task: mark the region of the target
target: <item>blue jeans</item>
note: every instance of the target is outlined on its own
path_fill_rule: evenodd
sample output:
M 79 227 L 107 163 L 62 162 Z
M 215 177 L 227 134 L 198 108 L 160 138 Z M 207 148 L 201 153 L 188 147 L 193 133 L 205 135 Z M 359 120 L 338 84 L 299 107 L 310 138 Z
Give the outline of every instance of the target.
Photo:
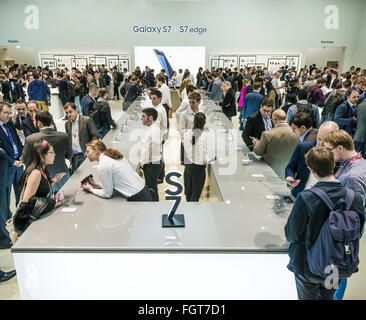
M 3 188 L 3 186 L 0 190 L 0 247 L 7 247 L 12 244 L 11 243 L 11 239 L 10 239 L 8 231 L 6 229 L 6 222 L 9 218 L 9 211 L 11 217 L 11 213 L 9 208 L 8 195 L 8 187 Z
M 68 172 L 66 172 L 66 175 L 58 182 L 54 184 L 53 184 L 52 188 L 54 193 L 57 193 L 68 180 L 70 177 L 70 173 Z
M 80 101 L 80 96 L 75 96 L 75 104 L 77 107 L 78 113 L 81 114 L 82 114 L 81 102 Z
M 8 203 L 10 207 L 10 202 L 12 186 L 13 186 L 15 195 L 16 205 L 17 206 L 19 202 L 21 191 L 22 190 L 18 187 L 18 183 L 20 179 L 23 172 L 23 166 L 19 167 L 17 167 L 13 165 L 9 170 L 9 181 L 7 190 L 8 198 Z M 8 208 L 8 219 L 10 219 L 12 215 L 10 211 L 10 208 Z

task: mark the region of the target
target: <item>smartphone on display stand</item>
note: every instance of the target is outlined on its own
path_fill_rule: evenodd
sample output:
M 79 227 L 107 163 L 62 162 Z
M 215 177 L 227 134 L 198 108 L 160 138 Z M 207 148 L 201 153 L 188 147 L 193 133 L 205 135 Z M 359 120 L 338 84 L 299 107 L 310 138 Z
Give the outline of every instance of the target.
M 154 49 L 154 51 L 160 63 L 164 69 L 169 79 L 172 77 L 173 71 L 173 70 L 164 52 L 156 49 Z

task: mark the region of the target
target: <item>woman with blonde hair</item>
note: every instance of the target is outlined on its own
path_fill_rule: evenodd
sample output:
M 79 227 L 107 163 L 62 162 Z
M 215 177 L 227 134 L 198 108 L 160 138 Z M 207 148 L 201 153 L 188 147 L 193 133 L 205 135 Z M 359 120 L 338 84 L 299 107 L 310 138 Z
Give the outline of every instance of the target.
M 190 85 L 192 85 L 192 83 L 191 79 L 184 79 L 182 82 L 181 86 L 179 88 L 178 92 L 182 102 L 183 101 L 186 99 L 187 99 L 187 95 L 186 88 Z
M 132 168 L 128 162 L 118 150 L 107 148 L 103 142 L 99 140 L 93 140 L 86 144 L 86 155 L 91 162 L 98 161 L 99 163 L 97 169 L 101 183 L 96 182 L 91 177 L 86 184 L 81 185 L 81 188 L 102 198 L 111 198 L 114 190 L 118 191 L 120 193 L 129 201 L 152 201 L 152 196 L 143 179 Z

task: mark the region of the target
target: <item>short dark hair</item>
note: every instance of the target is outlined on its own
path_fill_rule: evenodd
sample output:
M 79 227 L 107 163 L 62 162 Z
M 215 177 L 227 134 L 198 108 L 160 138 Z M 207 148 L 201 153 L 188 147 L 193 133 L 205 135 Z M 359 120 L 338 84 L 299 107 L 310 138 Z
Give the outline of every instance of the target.
M 312 169 L 321 178 L 333 175 L 334 171 L 335 162 L 334 155 L 332 151 L 324 147 L 313 147 L 305 156 L 306 165 Z
M 273 99 L 270 99 L 267 97 L 263 99 L 261 106 L 266 106 L 274 108 L 275 102 Z
M 158 112 L 157 111 L 155 108 L 146 108 L 141 111 L 146 114 L 148 118 L 151 116 L 152 116 L 154 121 L 156 120 L 158 116 Z
M 52 116 L 48 111 L 42 110 L 38 110 L 36 113 L 35 117 L 36 121 L 40 121 L 44 126 L 50 126 L 52 121 Z
M 257 90 L 261 88 L 261 86 L 262 86 L 260 82 L 255 82 L 253 85 L 253 90 Z
M 65 111 L 68 107 L 70 107 L 75 110 L 77 110 L 77 107 L 75 103 L 71 102 L 67 102 L 63 107 Z
M 297 95 L 294 93 L 289 93 L 286 95 L 286 99 L 288 103 L 293 104 L 297 103 Z
M 308 96 L 308 94 L 306 90 L 302 89 L 300 89 L 298 93 L 298 99 L 301 100 L 307 100 Z
M 154 87 L 151 91 L 151 95 L 155 95 L 156 96 L 160 99 L 162 99 L 162 95 L 161 91 L 155 88 Z
M 303 112 L 299 112 L 291 119 L 290 124 L 294 124 L 295 126 L 301 128 L 299 127 L 304 126 L 308 129 L 312 127 L 313 123 L 312 119 L 309 114 Z
M 6 106 L 10 108 L 11 110 L 11 106 L 8 102 L 4 101 L 2 102 L 0 102 L 0 111 L 2 111 L 4 106 Z
M 106 88 L 100 88 L 98 91 L 98 93 L 99 97 L 103 98 L 108 92 Z
M 201 96 L 198 92 L 194 92 L 190 94 L 189 99 L 190 100 L 196 100 L 198 102 L 202 101 L 201 100 Z
M 186 87 L 187 96 L 189 92 L 194 92 L 196 88 L 197 87 L 192 86 L 194 85 L 190 85 Z
M 18 104 L 26 104 L 26 101 L 22 99 L 18 99 L 18 101 L 17 99 L 15 103 Z

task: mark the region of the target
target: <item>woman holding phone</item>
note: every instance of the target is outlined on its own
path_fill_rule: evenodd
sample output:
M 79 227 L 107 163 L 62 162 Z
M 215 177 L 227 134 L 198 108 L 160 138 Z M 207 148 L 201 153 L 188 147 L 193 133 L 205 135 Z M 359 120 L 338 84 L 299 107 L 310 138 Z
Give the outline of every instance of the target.
M 86 155 L 91 162 L 98 161 L 99 163 L 97 168 L 101 183 L 97 183 L 91 177 L 87 183 L 81 185 L 81 188 L 102 198 L 111 198 L 115 189 L 117 191 L 127 198 L 127 201 L 152 201 L 152 196 L 143 179 L 133 170 L 128 162 L 118 150 L 106 148 L 103 142 L 99 140 L 93 140 L 86 144 Z

